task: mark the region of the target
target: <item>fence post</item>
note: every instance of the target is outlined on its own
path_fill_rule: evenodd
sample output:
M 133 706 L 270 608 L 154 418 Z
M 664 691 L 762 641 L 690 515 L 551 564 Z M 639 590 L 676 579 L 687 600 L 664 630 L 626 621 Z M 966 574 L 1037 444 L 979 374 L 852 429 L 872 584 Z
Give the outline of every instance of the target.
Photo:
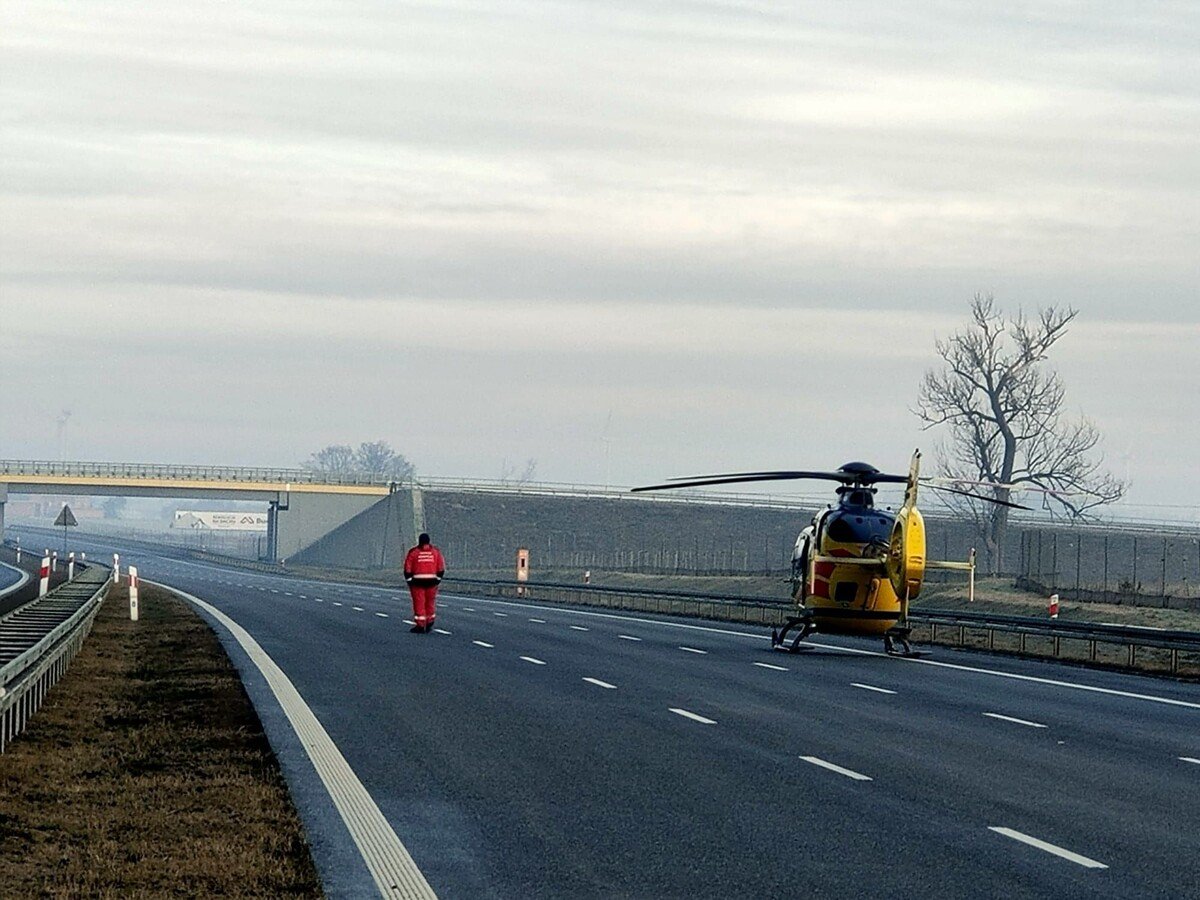
M 1138 556 L 1138 542 L 1136 534 L 1132 540 L 1133 549 L 1132 560 L 1132 580 L 1131 589 L 1134 594 L 1139 593 L 1138 588 L 1137 566 Z
M 1165 597 L 1167 593 L 1166 590 L 1167 566 L 1168 540 L 1164 535 L 1162 547 L 1162 563 L 1161 596 Z
M 1103 590 L 1106 594 L 1108 590 L 1108 557 L 1109 541 L 1108 534 L 1105 533 L 1103 541 Z
M 1080 532 L 1075 532 L 1075 599 L 1079 601 L 1079 575 L 1080 565 L 1084 556 L 1084 533 Z

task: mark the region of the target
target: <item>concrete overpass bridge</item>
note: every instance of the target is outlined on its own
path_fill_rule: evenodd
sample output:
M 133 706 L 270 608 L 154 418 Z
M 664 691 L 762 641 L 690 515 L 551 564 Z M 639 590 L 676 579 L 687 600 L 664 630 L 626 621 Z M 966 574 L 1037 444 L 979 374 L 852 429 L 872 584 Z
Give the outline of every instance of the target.
M 9 493 L 67 495 L 256 500 L 268 504 L 268 555 L 275 560 L 288 559 L 334 534 L 342 527 L 364 515 L 379 519 L 380 552 L 372 557 L 382 562 L 392 557 L 397 547 L 405 544 L 421 526 L 420 493 L 408 485 L 361 473 L 333 474 L 296 468 L 239 467 L 71 461 L 0 460 L 0 534 L 4 524 L 4 509 Z

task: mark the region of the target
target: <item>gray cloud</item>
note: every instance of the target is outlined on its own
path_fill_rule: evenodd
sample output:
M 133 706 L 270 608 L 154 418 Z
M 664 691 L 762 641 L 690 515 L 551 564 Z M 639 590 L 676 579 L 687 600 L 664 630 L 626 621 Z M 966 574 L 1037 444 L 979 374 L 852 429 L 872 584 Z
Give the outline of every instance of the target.
M 622 477 L 631 481 L 679 468 L 839 459 L 870 443 L 895 456 L 922 437 L 906 411 L 937 334 L 953 328 L 975 290 L 993 290 L 1006 304 L 1074 303 L 1108 343 L 1064 374 L 1117 447 L 1154 434 L 1174 478 L 1188 478 L 1183 449 L 1198 435 L 1170 422 L 1188 404 L 1200 365 L 1163 325 L 1200 323 L 1194 290 L 1200 270 L 1200 18 L 1192 4 L 1054 3 L 990 10 L 963 3 L 309 3 L 196 6 L 191 3 L 28 4 L 5 10 L 0 36 L 0 292 L 5 318 L 0 346 L 20 361 L 17 395 L 0 400 L 0 430 L 17 435 L 41 407 L 20 394 L 52 388 L 101 408 L 132 397 L 157 428 L 139 436 L 141 452 L 156 457 L 291 462 L 324 441 L 369 436 L 403 417 L 402 390 L 417 378 L 431 384 L 449 414 L 441 435 L 388 434 L 429 471 L 489 473 L 498 457 L 540 456 L 547 477 L 595 479 L 595 418 L 610 409 L 623 431 Z M 128 357 L 98 351 L 85 368 L 54 369 L 12 328 L 40 315 L 119 335 Z M 129 436 L 106 416 L 79 413 L 78 436 L 104 455 L 128 456 Z M 420 309 L 435 311 L 436 348 L 410 339 Z M 843 343 L 862 352 L 843 367 L 805 368 Z M 33 435 L 2 453 L 53 453 Z M 527 340 L 503 323 L 551 324 Z M 505 412 L 514 397 L 535 414 L 517 421 Z M 1125 346 L 1144 327 L 1154 340 Z M 620 316 L 641 340 L 621 336 Z M 852 397 L 855 413 L 828 401 Z

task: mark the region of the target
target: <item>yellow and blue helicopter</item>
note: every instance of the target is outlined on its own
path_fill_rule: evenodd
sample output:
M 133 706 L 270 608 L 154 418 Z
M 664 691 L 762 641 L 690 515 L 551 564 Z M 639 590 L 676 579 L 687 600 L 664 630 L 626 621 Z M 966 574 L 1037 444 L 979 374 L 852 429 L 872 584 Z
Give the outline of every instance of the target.
M 837 504 L 820 511 L 797 538 L 792 561 L 792 593 L 797 609 L 781 629 L 772 630 L 772 647 L 797 653 L 802 641 L 812 633 L 882 636 L 888 654 L 912 656 L 908 606 L 919 594 L 928 568 L 974 571 L 974 559 L 964 562 L 927 560 L 924 520 L 916 505 L 919 485 L 1014 508 L 1029 509 L 1019 504 L 947 486 L 919 476 L 921 453 L 914 452 L 908 475 L 887 474 L 864 462 L 849 462 L 832 472 L 790 470 L 735 473 L 672 479 L 667 483 L 636 488 L 637 492 L 741 483 L 811 479 L 839 482 Z M 877 509 L 874 502 L 877 484 L 905 484 L 904 500 L 897 512 Z

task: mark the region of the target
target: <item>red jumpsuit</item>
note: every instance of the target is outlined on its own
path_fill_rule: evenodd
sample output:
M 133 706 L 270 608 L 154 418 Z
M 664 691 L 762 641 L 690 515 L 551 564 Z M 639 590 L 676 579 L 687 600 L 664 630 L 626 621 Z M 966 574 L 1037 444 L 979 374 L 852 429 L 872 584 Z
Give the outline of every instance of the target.
M 432 626 L 436 615 L 436 597 L 439 583 L 445 571 L 445 561 L 439 549 L 431 544 L 417 545 L 408 551 L 404 564 L 404 577 L 409 586 L 413 604 L 414 620 L 417 627 L 428 628 Z

